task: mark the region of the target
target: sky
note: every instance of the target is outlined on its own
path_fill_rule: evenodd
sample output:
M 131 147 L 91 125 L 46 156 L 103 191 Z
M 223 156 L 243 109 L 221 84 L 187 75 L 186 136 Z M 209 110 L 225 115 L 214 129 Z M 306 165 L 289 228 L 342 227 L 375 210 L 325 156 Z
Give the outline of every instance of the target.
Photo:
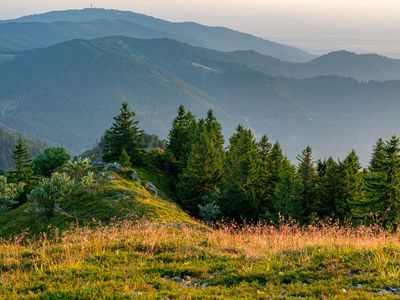
M 92 3 L 94 7 L 111 8 L 133 11 L 172 21 L 194 21 L 208 25 L 220 25 L 246 32 L 268 39 L 295 46 L 316 54 L 321 54 L 336 50 L 346 49 L 360 53 L 377 53 L 400 58 L 400 0 L 200 0 L 86 0 L 0 0 L 0 19 L 6 19 L 53 10 L 89 7 Z

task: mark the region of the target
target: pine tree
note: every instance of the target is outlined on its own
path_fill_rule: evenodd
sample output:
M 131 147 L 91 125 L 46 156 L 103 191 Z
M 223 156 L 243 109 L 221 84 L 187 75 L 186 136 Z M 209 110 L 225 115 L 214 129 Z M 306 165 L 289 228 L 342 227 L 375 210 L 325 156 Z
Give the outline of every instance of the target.
M 243 128 L 242 126 L 238 126 L 236 133 L 231 137 L 229 149 L 225 156 L 223 171 L 223 176 L 221 188 L 221 197 L 219 201 L 221 207 L 221 211 L 229 218 L 239 220 L 242 218 L 250 220 L 259 218 L 259 198 L 257 194 L 259 192 L 260 162 L 257 146 L 251 131 Z
M 135 112 L 130 110 L 127 103 L 125 102 L 121 105 L 120 114 L 114 117 L 114 122 L 111 128 L 104 135 L 103 159 L 107 162 L 113 162 L 118 161 L 124 147 L 135 165 L 141 162 L 143 151 L 142 138 L 143 132 L 138 127 L 138 121 L 135 120 Z
M 22 136 L 20 136 L 13 152 L 13 157 L 15 168 L 16 169 L 10 173 L 12 182 L 17 183 L 23 183 L 24 185 L 25 194 L 31 190 L 35 181 L 32 162 L 32 158 L 28 148 L 27 148 L 25 140 Z
M 178 110 L 178 115 L 174 120 L 171 129 L 169 133 L 169 139 L 166 150 L 166 155 L 168 162 L 168 168 L 171 174 L 176 177 L 181 173 L 187 162 L 187 158 L 191 150 L 194 135 L 196 131 L 196 121 L 192 113 L 185 110 L 184 106 L 180 106 Z
M 303 211 L 301 205 L 301 182 L 295 167 L 287 160 L 284 163 L 286 167 L 282 167 L 279 177 L 281 179 L 277 182 L 274 196 L 274 201 L 273 203 L 276 214 L 274 217 L 274 221 L 277 223 L 282 216 L 285 220 L 292 219 L 297 220 L 301 220 Z
M 375 147 L 374 156 L 374 165 L 370 167 L 370 171 L 367 176 L 366 181 L 366 192 L 370 202 L 370 206 L 374 212 L 379 222 L 386 228 L 396 229 L 400 222 L 400 142 L 398 137 L 393 136 L 390 140 L 386 142 L 383 151 Z
M 188 158 L 187 164 L 179 178 L 179 183 L 177 187 L 179 197 L 184 207 L 195 216 L 199 216 L 199 206 L 205 205 L 205 197 L 209 195 L 215 191 L 216 186 L 220 180 L 221 176 L 222 160 L 221 154 L 223 153 L 222 144 L 217 142 L 208 125 L 204 120 L 200 120 L 198 124 L 194 141 L 192 145 L 190 154 Z
M 314 205 L 314 209 L 320 218 L 332 218 L 336 216 L 336 203 L 338 199 L 341 190 L 339 176 L 339 163 L 335 161 L 331 156 L 329 159 L 323 161 L 319 160 L 317 164 L 317 178 L 316 197 Z
M 343 191 L 342 198 L 337 198 L 342 201 L 336 205 L 336 209 L 338 217 L 342 220 L 349 219 L 354 216 L 354 210 L 357 211 L 357 207 L 363 203 L 364 197 L 364 181 L 361 165 L 357 154 L 353 149 L 342 163 L 341 161 L 339 170 Z
M 311 147 L 307 147 L 298 158 L 299 163 L 298 172 L 299 176 L 301 180 L 301 204 L 303 211 L 303 221 L 306 223 L 310 222 L 311 220 L 316 193 L 316 170 L 315 170 L 312 158 L 312 151 Z
M 120 156 L 119 161 L 124 168 L 132 168 L 131 159 L 128 153 L 125 148 L 123 148 Z
M 258 152 L 260 160 L 260 177 L 259 184 L 260 182 L 259 193 L 260 201 L 259 210 L 263 212 L 265 221 L 271 221 L 274 217 L 274 208 L 273 201 L 275 194 L 275 185 L 272 178 L 271 163 L 271 156 L 272 145 L 269 141 L 267 136 L 263 135 L 260 140 L 258 144 Z

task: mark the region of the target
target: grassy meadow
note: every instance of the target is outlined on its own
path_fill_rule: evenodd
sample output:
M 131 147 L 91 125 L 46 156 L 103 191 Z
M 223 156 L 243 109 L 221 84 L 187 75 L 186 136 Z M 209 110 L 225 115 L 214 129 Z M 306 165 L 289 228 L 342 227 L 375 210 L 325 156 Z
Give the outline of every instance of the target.
M 400 275 L 400 235 L 387 233 L 379 229 L 363 228 L 356 230 L 344 229 L 335 225 L 300 228 L 294 224 L 282 225 L 279 229 L 260 225 L 239 228 L 233 225 L 211 229 L 201 225 L 169 222 L 159 224 L 149 221 L 130 222 L 126 221 L 99 227 L 74 227 L 61 234 L 57 231 L 32 238 L 22 234 L 10 239 L 3 239 L 0 244 L 0 298 L 13 299 L 23 298 L 54 299 L 284 299 L 353 299 L 396 298 Z

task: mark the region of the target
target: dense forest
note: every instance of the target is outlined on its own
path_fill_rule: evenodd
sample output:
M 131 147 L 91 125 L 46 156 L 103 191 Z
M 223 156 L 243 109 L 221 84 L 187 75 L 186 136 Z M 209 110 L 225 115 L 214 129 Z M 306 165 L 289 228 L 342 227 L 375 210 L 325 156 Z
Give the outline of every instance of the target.
M 354 149 L 343 159 L 336 160 L 331 157 L 323 160 L 314 160 L 311 146 L 297 156 L 298 163 L 294 164 L 287 158 L 278 142 L 271 143 L 266 135 L 257 140 L 250 129 L 239 125 L 227 144 L 224 139 L 221 126 L 211 109 L 204 119 L 198 119 L 181 105 L 173 123 L 166 143 L 153 136 L 146 135 L 140 128 L 134 112 L 124 103 L 111 128 L 106 131 L 97 149 L 86 153 L 92 160 L 77 158 L 71 162 L 65 149 L 58 147 L 47 148 L 33 160 L 23 138 L 19 138 L 13 153 L 15 169 L 1 177 L 0 196 L 4 213 L 26 202 L 32 201 L 41 207 L 45 215 L 52 215 L 56 199 L 62 196 L 75 186 L 70 181 L 77 176 L 84 187 L 93 181 L 93 173 L 87 171 L 90 164 L 111 163 L 122 168 L 133 169 L 140 166 L 163 173 L 169 180 L 169 189 L 178 203 L 193 216 L 207 222 L 222 221 L 279 223 L 282 219 L 295 220 L 302 224 L 313 224 L 321 219 L 332 220 L 348 225 L 378 225 L 395 231 L 400 221 L 400 140 L 395 135 L 387 141 L 379 139 L 374 146 L 370 165 L 364 170 Z

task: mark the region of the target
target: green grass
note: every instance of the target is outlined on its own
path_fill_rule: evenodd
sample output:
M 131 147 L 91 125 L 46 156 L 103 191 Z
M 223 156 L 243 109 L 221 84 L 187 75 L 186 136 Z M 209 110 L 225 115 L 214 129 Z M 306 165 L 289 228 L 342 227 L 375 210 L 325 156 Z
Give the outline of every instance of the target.
M 115 180 L 102 183 L 92 192 L 82 191 L 74 191 L 73 194 L 58 203 L 61 209 L 55 211 L 55 215 L 49 219 L 45 218 L 42 214 L 28 212 L 26 204 L 4 215 L 0 215 L 0 236 L 6 237 L 18 234 L 24 231 L 30 234 L 37 234 L 49 230 L 49 226 L 58 228 L 62 230 L 68 229 L 74 222 L 81 225 L 94 224 L 108 224 L 113 221 L 124 220 L 138 220 L 143 219 L 166 223 L 171 222 L 177 223 L 198 224 L 173 202 L 166 199 L 163 195 L 157 196 L 148 192 L 144 186 L 146 180 L 141 180 L 134 182 L 124 179 L 115 173 Z
M 333 231 L 311 231 L 300 233 L 257 229 L 234 232 L 227 230 L 207 230 L 191 226 L 166 224 L 158 225 L 146 222 L 132 224 L 126 223 L 92 229 L 86 228 L 76 228 L 64 234 L 63 238 L 57 238 L 8 243 L 4 242 L 0 245 L 0 273 L 1 279 L 0 298 L 78 299 L 263 299 L 351 299 L 396 298 L 385 294 L 379 289 L 399 286 L 400 264 L 400 248 L 395 237 L 370 236 L 361 234 L 350 236 L 335 235 Z
M 26 230 L 28 234 L 0 240 L 0 299 L 369 299 L 380 298 L 395 299 L 396 295 L 386 294 L 385 288 L 400 288 L 400 234 L 392 234 L 367 228 L 349 229 L 332 226 L 311 227 L 304 229 L 288 224 L 278 229 L 264 226 L 238 228 L 229 226 L 213 229 L 200 224 L 191 218 L 174 203 L 166 199 L 169 189 L 169 181 L 164 175 L 145 170 L 139 170 L 140 180 L 133 182 L 122 177 L 130 174 L 118 175 L 111 173 L 90 192 L 77 191 L 59 203 L 61 208 L 49 220 L 38 214 L 28 213 L 25 205 L 0 217 L 0 234 L 6 237 Z M 143 185 L 149 180 L 167 191 L 159 196 L 150 194 Z

